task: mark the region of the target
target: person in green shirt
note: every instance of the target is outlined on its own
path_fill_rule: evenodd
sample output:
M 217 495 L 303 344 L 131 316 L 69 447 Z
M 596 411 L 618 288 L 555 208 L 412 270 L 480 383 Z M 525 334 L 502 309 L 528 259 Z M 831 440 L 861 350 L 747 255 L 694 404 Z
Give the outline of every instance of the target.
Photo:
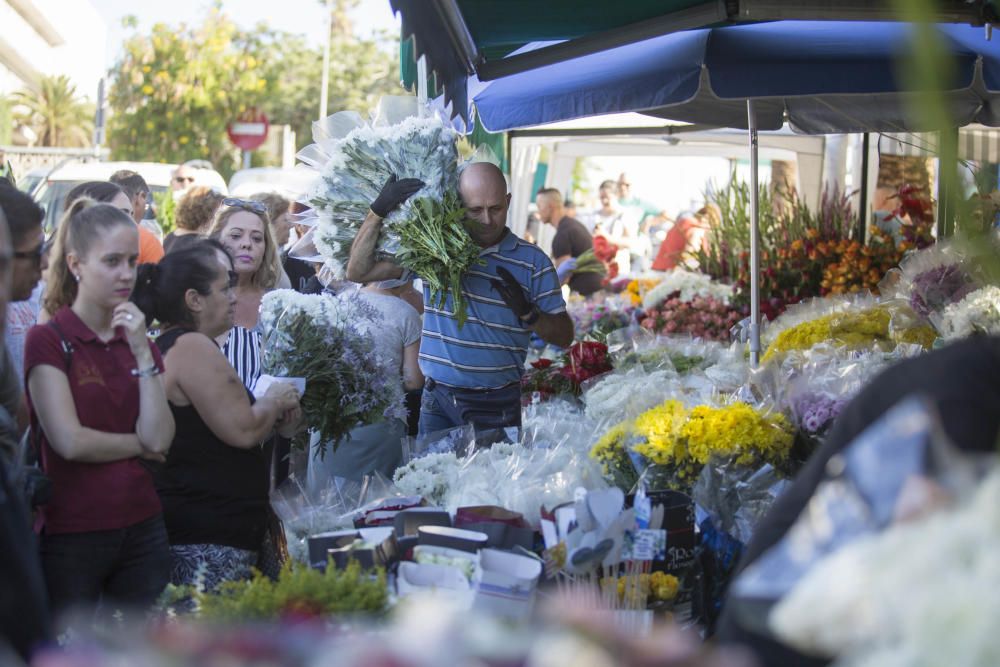
M 633 195 L 631 189 L 631 183 L 624 171 L 619 177 L 617 184 L 618 188 L 618 204 L 625 208 L 633 208 L 641 211 L 638 233 L 641 242 L 630 248 L 633 270 L 640 272 L 646 268 L 652 252 L 655 229 L 671 220 L 663 209 L 657 205 L 643 200 Z

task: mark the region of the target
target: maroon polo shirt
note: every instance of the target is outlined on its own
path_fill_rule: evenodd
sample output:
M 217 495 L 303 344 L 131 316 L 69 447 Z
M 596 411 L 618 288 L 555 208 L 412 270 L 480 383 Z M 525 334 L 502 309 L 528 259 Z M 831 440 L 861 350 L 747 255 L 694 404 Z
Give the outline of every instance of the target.
M 52 498 L 42 509 L 42 524 L 48 534 L 113 530 L 136 524 L 160 513 L 161 507 L 151 476 L 138 457 L 109 463 L 84 463 L 67 461 L 52 448 L 39 426 L 29 390 L 27 394 L 33 429 L 39 429 L 42 466 L 52 482 Z M 139 379 L 130 373 L 137 366 L 122 329 L 118 328 L 114 337 L 106 343 L 101 341 L 68 306 L 57 311 L 53 319 L 73 348 L 68 377 L 78 419 L 83 427 L 110 433 L 135 433 L 139 412 Z M 59 334 L 52 325 L 37 325 L 28 332 L 25 348 L 25 384 L 34 366 L 49 365 L 66 372 L 66 361 Z M 155 362 L 162 372 L 162 359 L 154 343 L 149 343 Z

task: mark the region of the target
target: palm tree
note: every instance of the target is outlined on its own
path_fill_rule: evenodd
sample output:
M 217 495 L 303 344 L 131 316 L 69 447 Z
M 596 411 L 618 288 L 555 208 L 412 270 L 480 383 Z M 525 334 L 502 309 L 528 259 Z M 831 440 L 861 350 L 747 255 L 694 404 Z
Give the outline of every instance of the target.
M 45 146 L 56 146 L 77 147 L 89 145 L 92 139 L 94 106 L 78 95 L 75 86 L 66 75 L 42 77 L 37 90 L 25 90 L 14 94 L 13 101 L 15 105 L 24 108 L 17 118 L 21 123 L 30 126 L 39 137 L 39 144 Z

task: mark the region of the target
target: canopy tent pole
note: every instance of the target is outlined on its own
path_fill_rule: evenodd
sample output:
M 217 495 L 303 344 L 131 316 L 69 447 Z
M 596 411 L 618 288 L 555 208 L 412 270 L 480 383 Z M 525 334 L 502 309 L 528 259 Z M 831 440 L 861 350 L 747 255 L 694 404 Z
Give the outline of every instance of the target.
M 870 166 L 870 132 L 863 133 L 860 196 L 858 229 L 856 230 L 858 242 L 865 245 L 867 230 L 869 223 L 869 193 L 868 186 Z
M 759 256 L 759 185 L 758 162 L 758 142 L 757 119 L 753 99 L 747 99 L 747 105 L 750 155 L 751 185 L 751 193 L 750 204 L 751 209 L 750 264 L 749 269 L 751 281 L 750 346 L 750 360 L 751 368 L 757 368 L 759 364 L 760 350 L 760 296 L 759 273 L 760 269 Z

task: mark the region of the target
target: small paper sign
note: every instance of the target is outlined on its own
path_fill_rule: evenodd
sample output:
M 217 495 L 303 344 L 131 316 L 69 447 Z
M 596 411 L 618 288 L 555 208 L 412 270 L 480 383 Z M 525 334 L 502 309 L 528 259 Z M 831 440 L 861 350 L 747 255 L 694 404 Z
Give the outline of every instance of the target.
M 663 561 L 666 556 L 666 530 L 641 529 L 633 532 L 626 533 L 622 555 L 622 560 L 649 561 Z

